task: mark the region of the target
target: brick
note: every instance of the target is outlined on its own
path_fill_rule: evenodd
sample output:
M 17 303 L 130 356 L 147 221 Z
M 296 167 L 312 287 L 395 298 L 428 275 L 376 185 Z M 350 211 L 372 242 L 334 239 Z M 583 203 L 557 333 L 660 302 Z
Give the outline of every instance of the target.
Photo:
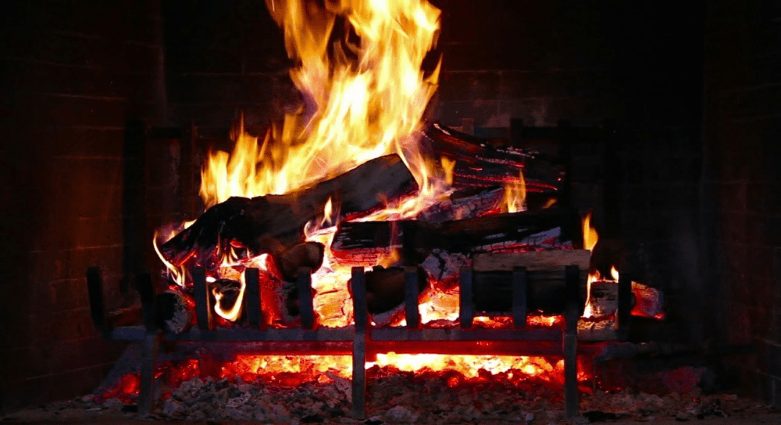
M 488 100 L 494 100 L 500 98 L 499 78 L 499 74 L 495 72 L 443 72 L 440 77 L 439 84 L 439 99 L 443 102 L 465 101 Z
M 198 74 L 196 75 L 184 75 L 169 79 L 168 87 L 170 99 L 176 102 L 187 103 L 207 103 L 212 102 L 216 103 L 239 102 L 263 102 L 267 103 L 272 101 L 272 87 L 275 83 L 276 76 L 265 74 L 248 76 L 244 75 Z
M 2 405 L 3 411 L 13 411 L 25 407 L 41 405 L 55 401 L 72 398 L 76 396 L 90 394 L 112 367 L 111 363 L 104 363 L 87 368 L 15 381 L 0 383 L 0 389 L 3 393 Z

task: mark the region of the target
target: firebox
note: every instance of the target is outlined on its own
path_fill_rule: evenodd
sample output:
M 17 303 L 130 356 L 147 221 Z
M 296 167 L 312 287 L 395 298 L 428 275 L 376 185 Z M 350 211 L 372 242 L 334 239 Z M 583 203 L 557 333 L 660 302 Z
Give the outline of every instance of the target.
M 3 168 L 5 291 L 11 302 L 3 312 L 1 412 L 89 393 L 106 375 L 127 344 L 102 338 L 90 310 L 102 296 L 96 319 L 119 324 L 134 320 L 158 329 L 165 314 L 171 336 L 177 323 L 190 335 L 228 330 L 291 342 L 290 352 L 355 354 L 360 332 L 349 331 L 319 342 L 321 328 L 347 326 L 365 313 L 367 326 L 366 359 L 380 368 L 394 339 L 402 351 L 437 351 L 420 341 L 437 341 L 448 356 L 466 350 L 516 355 L 527 339 L 547 341 L 528 353 L 563 355 L 566 350 L 568 294 L 596 316 L 634 313 L 630 328 L 601 329 L 597 320 L 581 320 L 580 336 L 625 341 L 624 350 L 601 354 L 637 356 L 653 351 L 661 365 L 705 364 L 714 375 L 709 390 L 732 389 L 777 405 L 780 385 L 781 271 L 777 126 L 778 6 L 766 3 L 734 5 L 720 0 L 704 0 L 683 11 L 663 3 L 430 0 L 408 2 L 387 22 L 359 7 L 345 8 L 330 1 L 301 2 L 301 20 L 291 18 L 290 1 L 174 1 L 133 4 L 8 3 L 4 5 L 3 88 Z M 457 186 L 460 191 L 421 217 L 380 211 L 390 203 L 441 185 Z M 588 259 L 570 257 L 541 273 L 525 246 L 577 256 L 584 249 L 592 226 L 600 236 Z M 258 237 L 254 220 L 242 221 L 253 208 L 229 197 L 262 198 L 273 238 Z M 203 345 L 201 373 L 215 375 L 228 362 L 222 342 Z M 344 264 L 338 287 L 319 286 L 325 248 Z M 343 185 L 321 186 L 371 161 L 380 162 Z M 242 164 L 229 154 L 235 143 L 254 150 L 252 160 Z M 538 363 L 572 379 L 574 361 Z M 373 139 L 385 144 L 370 155 L 351 156 L 353 149 Z M 524 214 L 538 213 L 532 233 L 508 235 L 504 229 L 525 229 Z M 364 280 L 367 312 L 356 306 L 355 281 Z M 284 195 L 320 186 L 308 194 L 306 209 Z M 455 307 L 446 316 L 428 319 L 437 301 Z M 212 217 L 228 234 L 188 221 Z M 560 293 L 539 294 L 537 284 L 548 279 Z M 334 151 L 305 148 L 309 139 L 320 139 Z M 466 293 L 474 318 L 470 326 L 460 303 Z M 566 267 L 575 264 L 584 275 L 567 279 Z M 235 208 L 207 215 L 209 209 L 228 202 Z M 143 328 L 131 337 L 156 344 Z M 285 163 L 294 153 L 308 159 L 296 165 Z M 560 207 L 572 215 L 547 221 Z M 330 297 L 347 299 L 336 307 L 322 302 Z M 581 364 L 579 376 L 594 376 L 594 370 Z M 157 296 L 157 312 L 141 312 Z M 92 300 L 83 273 L 94 265 L 90 275 Z M 488 220 L 496 231 L 476 234 Z M 270 349 L 263 340 L 239 344 Z M 236 166 L 251 171 L 234 180 Z M 600 276 L 587 288 L 589 271 Z M 593 209 L 589 227 L 580 222 Z M 259 304 L 247 304 L 257 289 Z M 388 47 L 401 48 L 385 60 Z M 370 123 L 357 132 L 354 123 Z

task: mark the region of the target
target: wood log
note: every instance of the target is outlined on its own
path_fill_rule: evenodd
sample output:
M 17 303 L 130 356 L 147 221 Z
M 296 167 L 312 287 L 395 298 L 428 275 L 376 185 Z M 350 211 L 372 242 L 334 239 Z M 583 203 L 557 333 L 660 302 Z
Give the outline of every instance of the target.
M 294 246 L 282 252 L 275 257 L 281 277 L 286 281 L 291 282 L 296 280 L 299 268 L 308 268 L 313 273 L 319 269 L 323 262 L 325 249 L 323 244 L 316 242 L 306 242 Z
M 166 332 L 181 333 L 187 330 L 194 322 L 194 311 L 192 299 L 188 299 L 189 296 L 177 290 L 169 290 L 160 293 L 155 296 L 154 304 L 158 327 Z
M 582 247 L 582 239 L 579 216 L 574 212 L 560 209 L 548 209 L 543 211 L 498 214 L 463 220 L 435 223 L 415 221 L 367 222 L 342 222 L 334 238 L 331 248 L 335 260 L 346 265 L 378 264 L 382 259 L 395 254 L 399 256 L 401 265 L 419 265 L 436 250 L 443 253 L 471 255 L 484 252 L 505 252 Z
M 473 287 L 473 296 L 476 310 L 490 312 L 510 311 L 512 295 L 512 272 L 515 267 L 527 267 L 527 311 L 539 310 L 547 314 L 559 314 L 564 312 L 566 283 L 565 266 L 577 265 L 580 270 L 580 305 L 582 310 L 587 295 L 587 281 L 591 252 L 587 250 L 554 250 L 548 251 L 517 253 L 498 253 L 478 254 L 473 258 L 472 267 L 474 272 Z
M 404 302 L 405 298 L 405 269 L 401 267 L 392 267 L 386 268 L 378 266 L 365 273 L 365 277 L 366 293 L 368 312 L 374 315 L 384 313 L 392 310 Z M 420 269 L 418 269 L 418 293 L 420 293 L 426 288 L 427 280 L 425 273 Z M 348 288 L 353 287 L 350 284 Z
M 420 213 L 417 217 L 418 220 L 428 222 L 440 222 L 472 218 L 478 217 L 492 212 L 497 213 L 500 211 L 502 202 L 504 198 L 504 187 L 490 187 L 484 188 L 473 188 L 463 189 L 456 191 Z
M 417 190 L 417 183 L 398 155 L 390 155 L 371 160 L 342 175 L 285 195 L 270 195 L 253 198 L 233 197 L 208 209 L 194 223 L 161 246 L 161 254 L 175 266 L 188 265 L 200 265 L 212 271 L 217 268 L 223 256 L 239 247 L 246 247 L 254 256 L 266 252 L 277 253 L 304 241 L 303 229 L 307 222 L 322 216 L 324 208 L 329 199 L 338 205 L 343 216 L 359 215 L 372 212 L 387 202 Z
M 565 180 L 565 167 L 557 160 L 530 149 L 509 146 L 509 142 L 498 144 L 495 139 L 483 139 L 453 130 L 439 123 L 430 123 L 426 128 L 421 142 L 422 150 L 438 163 L 440 158 L 445 157 L 456 162 L 453 172 L 453 186 L 457 188 L 478 186 L 483 187 L 520 182 L 519 175 L 522 170 L 528 198 L 541 198 L 539 202 L 529 202 L 535 204 L 544 202 L 551 196 L 556 196 Z

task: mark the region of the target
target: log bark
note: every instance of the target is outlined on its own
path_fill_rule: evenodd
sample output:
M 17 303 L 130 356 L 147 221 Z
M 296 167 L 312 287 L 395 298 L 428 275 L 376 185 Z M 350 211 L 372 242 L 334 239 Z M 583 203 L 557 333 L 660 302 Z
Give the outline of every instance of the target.
M 303 229 L 307 222 L 322 216 L 324 208 L 329 199 L 340 206 L 341 214 L 348 217 L 372 212 L 387 202 L 417 190 L 417 185 L 412 175 L 397 155 L 390 155 L 372 160 L 342 175 L 285 195 L 270 195 L 253 198 L 233 197 L 208 209 L 194 223 L 161 246 L 161 252 L 168 261 L 177 266 L 199 264 L 210 270 L 215 270 L 224 254 L 234 251 L 236 247 L 246 247 L 254 256 L 265 252 L 277 253 L 304 241 Z

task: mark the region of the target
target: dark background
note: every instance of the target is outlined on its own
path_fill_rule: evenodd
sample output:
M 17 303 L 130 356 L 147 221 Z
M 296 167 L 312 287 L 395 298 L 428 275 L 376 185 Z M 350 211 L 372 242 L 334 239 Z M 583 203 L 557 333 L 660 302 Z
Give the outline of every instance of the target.
M 723 355 L 710 359 L 718 371 L 729 370 L 743 392 L 778 402 L 781 392 L 781 194 L 779 183 L 781 100 L 781 5 L 776 1 L 586 1 L 434 0 L 443 12 L 438 51 L 444 56 L 439 91 L 432 104 L 432 117 L 454 126 L 471 117 L 477 127 L 507 127 L 515 117 L 532 126 L 554 126 L 565 119 L 575 126 L 597 126 L 614 119 L 618 144 L 614 161 L 606 162 L 603 144 L 576 146 L 574 202 L 582 210 L 594 205 L 598 228 L 613 228 L 624 242 L 625 269 L 644 282 L 664 290 L 670 302 L 669 319 L 652 337 L 710 347 L 752 346 L 753 355 Z M 179 184 L 181 147 L 174 142 L 137 148 L 136 134 L 152 127 L 190 127 L 227 137 L 227 130 L 243 112 L 249 126 L 264 127 L 298 100 L 289 80 L 282 36 L 261 1 L 47 1 L 4 1 L 0 15 L 2 80 L 0 99 L 0 203 L 3 308 L 0 316 L 0 408 L 2 412 L 90 392 L 110 368 L 123 345 L 102 340 L 90 321 L 84 273 L 87 266 L 102 265 L 109 308 L 133 302 L 130 278 L 140 267 L 149 267 L 152 228 L 188 213 L 171 199 Z M 600 209 L 605 193 L 600 183 L 611 172 L 620 214 L 609 221 Z

